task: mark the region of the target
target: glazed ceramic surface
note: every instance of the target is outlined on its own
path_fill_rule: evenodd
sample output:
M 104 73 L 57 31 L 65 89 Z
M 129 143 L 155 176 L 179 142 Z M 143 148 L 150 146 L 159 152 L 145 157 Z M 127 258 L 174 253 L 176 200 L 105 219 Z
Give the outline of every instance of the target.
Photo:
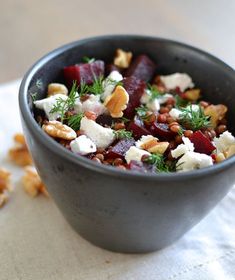
M 63 82 L 62 71 L 63 67 L 80 62 L 83 56 L 94 57 L 110 63 L 116 49 L 121 48 L 132 51 L 134 55 L 143 54 L 149 55 L 157 64 L 157 73 L 168 74 L 175 72 L 184 72 L 189 74 L 197 86 L 202 89 L 204 99 L 217 103 L 222 103 L 228 106 L 229 112 L 228 120 L 230 125 L 229 130 L 235 134 L 234 120 L 235 116 L 235 71 L 211 55 L 189 46 L 173 41 L 145 36 L 125 35 L 116 35 L 91 38 L 78 41 L 67 45 L 53 51 L 41 59 L 28 71 L 23 80 L 20 88 L 19 101 L 24 132 L 38 172 L 45 183 L 51 196 L 67 220 L 79 234 L 94 244 L 110 250 L 122 252 L 147 252 L 157 250 L 167 246 L 178 239 L 200 221 L 227 193 L 235 181 L 235 157 L 230 158 L 224 162 L 211 167 L 186 173 L 164 174 L 142 174 L 131 171 L 127 172 L 93 162 L 88 159 L 73 154 L 64 148 L 44 133 L 34 119 L 34 110 L 32 103 L 31 94 L 37 92 L 37 99 L 45 98 L 47 85 L 51 82 Z

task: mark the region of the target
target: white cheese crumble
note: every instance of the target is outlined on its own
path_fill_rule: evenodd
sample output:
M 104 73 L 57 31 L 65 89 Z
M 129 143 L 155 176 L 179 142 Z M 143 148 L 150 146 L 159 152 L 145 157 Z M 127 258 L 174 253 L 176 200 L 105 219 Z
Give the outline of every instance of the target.
M 187 152 L 178 160 L 178 161 L 176 165 L 176 171 L 180 172 L 189 171 L 206 167 L 213 165 L 213 161 L 211 157 L 205 154 L 198 153 L 191 151 Z
M 96 146 L 94 142 L 85 135 L 82 135 L 71 141 L 70 146 L 73 153 L 77 153 L 81 155 L 86 155 L 90 153 L 96 152 Z
M 159 96 L 160 97 L 156 97 L 154 100 L 151 100 L 151 93 L 149 89 L 146 89 L 140 100 L 141 104 L 145 104 L 148 109 L 154 112 L 156 112 L 160 110 L 160 105 L 166 103 L 170 96 L 171 98 L 173 95 L 167 93 Z
M 119 81 L 123 80 L 123 76 L 117 71 L 112 71 L 103 82 L 104 91 L 101 95 L 101 99 L 104 101 L 107 97 L 111 95 L 116 86 L 116 85 Z
M 179 117 L 182 113 L 182 111 L 176 108 L 172 108 L 169 112 L 169 114 L 172 118 L 177 119 L 179 119 Z
M 58 99 L 68 100 L 66 99 L 69 97 L 63 94 L 57 94 L 40 100 L 34 101 L 34 105 L 39 109 L 44 110 L 44 111 L 46 115 L 50 122 L 51 121 L 55 120 L 60 117 L 60 114 L 58 112 L 52 113 L 50 113 L 53 108 L 56 104 Z
M 157 97 L 159 104 L 165 104 L 169 98 L 173 97 L 173 95 L 168 93 L 161 95 L 158 97 Z
M 145 155 L 151 155 L 150 153 L 144 150 L 138 148 L 134 146 L 131 146 L 127 152 L 126 151 L 125 158 L 128 164 L 133 160 L 137 161 L 141 161 L 142 156 Z
M 194 150 L 194 145 L 190 140 L 190 139 L 186 137 L 182 137 L 182 140 L 184 144 L 182 144 L 178 145 L 175 149 L 171 151 L 171 154 L 173 158 L 177 158 L 188 152 L 193 152 Z
M 174 90 L 178 86 L 183 93 L 187 88 L 193 88 L 194 86 L 194 82 L 193 84 L 192 79 L 188 74 L 184 73 L 176 73 L 172 74 L 163 76 L 160 76 L 160 78 L 162 82 L 168 90 Z
M 177 119 L 179 119 L 181 114 L 183 113 L 180 109 L 174 108 L 172 108 L 169 112 L 169 114 L 172 118 Z M 200 109 L 199 105 L 195 104 L 192 104 L 188 106 L 185 108 L 189 110 L 189 112 L 188 114 L 192 115 L 191 114 L 190 110 L 192 110 L 194 112 L 196 112 L 200 110 Z
M 135 144 L 137 148 L 141 149 L 143 148 L 141 148 L 142 146 L 142 145 L 151 140 L 157 140 L 159 139 L 151 135 L 143 135 Z
M 81 121 L 80 129 L 84 132 L 84 134 L 92 140 L 98 148 L 105 148 L 107 147 L 114 141 L 115 137 L 115 136 L 112 129 L 110 128 L 106 128 L 98 124 L 94 121 L 87 118 L 88 117 L 83 117 Z
M 217 153 L 223 152 L 222 153 L 227 151 L 231 145 L 235 144 L 235 137 L 228 131 L 226 131 L 222 133 L 218 138 L 214 138 L 213 140 L 217 150 Z
M 77 98 L 75 102 L 74 109 L 74 110 L 76 113 L 80 113 L 88 111 L 90 111 L 94 112 L 98 116 L 107 112 L 107 110 L 105 106 L 100 102 L 100 96 L 98 95 L 91 94 L 88 99 L 83 102 L 81 102 L 80 98 Z

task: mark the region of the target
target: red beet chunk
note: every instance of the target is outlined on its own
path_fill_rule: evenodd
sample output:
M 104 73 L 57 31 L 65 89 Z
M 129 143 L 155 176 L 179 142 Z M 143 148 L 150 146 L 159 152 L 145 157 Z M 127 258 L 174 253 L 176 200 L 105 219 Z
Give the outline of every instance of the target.
M 135 116 L 134 120 L 129 124 L 128 130 L 132 131 L 133 135 L 135 139 L 139 139 L 141 136 L 146 135 L 150 135 L 151 133 L 146 129 L 142 120 L 136 116 Z
M 190 138 L 190 141 L 194 144 L 195 152 L 202 153 L 209 155 L 213 152 L 216 148 L 208 138 L 199 130 L 199 131 L 194 132 Z
M 123 82 L 123 86 L 126 90 L 129 95 L 129 102 L 126 109 L 124 111 L 124 116 L 130 119 L 133 118 L 136 112 L 135 109 L 140 106 L 140 101 L 141 97 L 143 94 L 146 87 L 146 83 L 134 77 L 127 77 L 129 78 L 124 78 L 122 82 Z
M 128 139 L 122 139 L 117 142 L 107 153 L 107 157 L 110 158 L 116 158 L 121 157 L 119 158 L 124 158 L 124 157 L 126 153 L 129 149 L 129 148 L 135 144 L 135 140 L 132 138 Z
M 78 86 L 80 85 L 82 81 L 87 84 L 92 84 L 94 81 L 94 79 L 104 75 L 104 62 L 100 60 L 96 60 L 95 62 L 89 63 L 81 64 L 65 67 L 63 72 L 65 80 L 68 86 L 72 86 L 73 81 L 76 81 Z
M 155 136 L 160 139 L 170 140 L 171 139 L 175 136 L 175 132 L 174 134 L 169 128 L 168 124 L 163 123 L 159 123 L 155 122 L 150 128 L 151 134 Z
M 132 160 L 132 162 L 131 160 L 128 166 L 129 169 L 132 170 L 139 172 L 145 173 L 149 172 L 151 173 L 155 173 L 155 169 L 154 165 L 149 164 L 137 161 Z
M 143 80 L 147 82 L 151 80 L 154 74 L 156 67 L 155 63 L 147 56 L 145 55 L 139 55 L 139 56 L 135 58 L 127 70 L 125 74 L 126 77 L 134 76 L 139 79 Z
M 105 127 L 106 126 L 107 126 L 111 127 L 113 120 L 113 118 L 109 115 L 105 114 L 101 114 L 103 115 L 99 115 L 96 119 L 96 122 L 101 125 Z

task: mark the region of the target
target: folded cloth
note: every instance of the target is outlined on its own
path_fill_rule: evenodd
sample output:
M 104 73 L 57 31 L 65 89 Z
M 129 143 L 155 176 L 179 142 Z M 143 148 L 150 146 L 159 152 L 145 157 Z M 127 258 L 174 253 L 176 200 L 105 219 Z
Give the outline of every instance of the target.
M 177 242 L 164 250 L 148 254 L 133 255 L 114 253 L 93 246 L 72 230 L 58 210 L 52 200 L 42 196 L 34 199 L 27 196 L 22 189 L 19 182 L 23 170 L 13 166 L 6 158 L 7 150 L 12 144 L 12 135 L 21 130 L 19 115 L 17 95 L 19 85 L 19 81 L 0 86 L 0 166 L 6 166 L 13 174 L 13 182 L 16 190 L 10 195 L 10 200 L 0 211 L 0 279 L 7 280 L 31 279 L 36 280 L 102 280 L 106 279 L 119 280 L 182 280 L 186 279 L 199 280 L 235 280 L 235 187 L 230 192 L 208 216 Z

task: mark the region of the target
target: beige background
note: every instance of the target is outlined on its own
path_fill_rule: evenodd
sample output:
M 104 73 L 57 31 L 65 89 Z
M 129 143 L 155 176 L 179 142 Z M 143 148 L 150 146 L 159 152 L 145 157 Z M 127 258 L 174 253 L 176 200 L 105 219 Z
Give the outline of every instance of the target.
M 131 33 L 146 34 L 171 38 L 189 43 L 211 52 L 224 60 L 231 65 L 235 67 L 235 37 L 234 33 L 235 21 L 234 17 L 235 11 L 235 1 L 227 0 L 206 0 L 202 1 L 192 0 L 120 0 L 116 1 L 106 0 L 95 1 L 91 0 L 72 0 L 68 1 L 62 0 L 41 1 L 25 0 L 0 0 L 0 83 L 8 81 L 22 76 L 32 63 L 50 50 L 68 42 L 84 37 L 96 35 L 118 33 Z

